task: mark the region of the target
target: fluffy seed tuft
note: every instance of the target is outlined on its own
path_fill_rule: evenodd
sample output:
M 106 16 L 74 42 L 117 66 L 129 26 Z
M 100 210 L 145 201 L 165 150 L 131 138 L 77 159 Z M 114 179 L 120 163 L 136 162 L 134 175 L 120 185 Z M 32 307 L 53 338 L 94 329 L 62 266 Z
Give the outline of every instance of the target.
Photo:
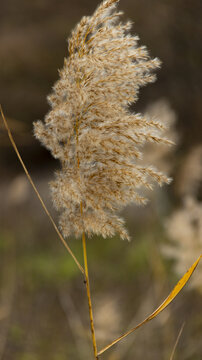
M 161 135 L 162 129 L 160 123 L 129 111 L 129 105 L 137 100 L 140 87 L 154 81 L 156 76 L 152 72 L 161 65 L 157 58 L 151 60 L 145 47 L 138 45 L 138 37 L 129 34 L 131 22 L 124 24 L 119 21 L 119 17 L 122 13 L 116 11 L 117 0 L 106 0 L 97 9 L 91 17 L 84 17 L 74 30 L 68 42 L 69 46 L 69 57 L 65 59 L 63 68 L 60 72 L 60 78 L 53 87 L 53 91 L 48 100 L 52 108 L 45 118 L 45 122 L 38 121 L 34 125 L 34 133 L 44 146 L 50 150 L 53 156 L 61 161 L 61 170 L 57 173 L 54 181 L 50 184 L 53 201 L 57 209 L 61 212 L 60 223 L 64 236 L 74 235 L 79 237 L 84 230 L 89 236 L 95 233 L 107 237 L 119 233 L 122 239 L 130 239 L 124 227 L 124 221 L 116 214 L 121 208 L 131 202 L 143 203 L 147 201 L 137 192 L 140 187 L 152 188 L 153 181 L 160 184 L 170 181 L 166 176 L 151 166 L 141 166 L 138 160 L 142 157 L 141 148 L 146 142 L 159 143 L 171 143 Z

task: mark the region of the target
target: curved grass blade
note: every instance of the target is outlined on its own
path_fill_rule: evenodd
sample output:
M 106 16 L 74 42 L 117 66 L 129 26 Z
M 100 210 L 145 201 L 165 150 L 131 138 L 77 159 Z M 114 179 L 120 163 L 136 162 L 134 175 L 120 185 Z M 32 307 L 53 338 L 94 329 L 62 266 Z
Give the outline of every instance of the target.
M 18 150 L 14 140 L 7 122 L 2 109 L 2 107 L 0 104 L 0 110 L 3 121 L 8 134 L 10 140 L 16 154 L 21 164 L 28 179 L 38 198 L 45 212 L 49 218 L 55 230 L 61 241 L 75 262 L 80 271 L 84 274 L 84 270 L 68 245 L 60 232 L 53 219 L 43 201 L 31 177 L 24 163 Z
M 189 269 L 179 281 L 168 296 L 157 309 L 144 320 L 135 327 L 130 330 L 115 340 L 97 353 L 100 355 L 123 339 L 148 322 L 153 319 L 165 309 L 174 299 L 183 288 L 186 284 L 193 273 L 202 257 L 202 255 L 200 255 L 200 256 L 192 265 Z

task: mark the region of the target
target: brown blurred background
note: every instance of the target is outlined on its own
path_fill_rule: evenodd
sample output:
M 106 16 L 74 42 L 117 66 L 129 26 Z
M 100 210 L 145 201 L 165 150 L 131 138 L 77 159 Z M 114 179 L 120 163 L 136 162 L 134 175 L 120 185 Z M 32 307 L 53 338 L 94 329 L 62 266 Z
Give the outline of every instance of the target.
M 140 36 L 140 43 L 147 46 L 151 55 L 161 58 L 162 67 L 158 72 L 157 82 L 141 90 L 139 101 L 133 106 L 136 112 L 153 112 L 163 116 L 171 125 L 177 145 L 172 151 L 158 149 L 162 155 L 159 159 L 154 150 L 146 149 L 159 167 L 169 171 L 174 179 L 172 186 L 155 191 L 150 198 L 150 204 L 143 209 L 130 206 L 123 212 L 133 240 L 130 244 L 116 238 L 108 239 L 95 238 L 88 241 L 88 247 L 93 300 L 99 345 L 104 345 L 115 337 L 141 320 L 161 302 L 180 276 L 174 264 L 182 261 L 175 256 L 175 262 L 161 251 L 162 245 L 183 236 L 170 236 L 166 226 L 167 219 L 174 217 L 177 211 L 187 211 L 188 215 L 184 216 L 180 227 L 188 226 L 193 238 L 184 250 L 181 242 L 182 251 L 192 253 L 194 238 L 198 243 L 197 251 L 193 252 L 193 259 L 202 252 L 202 225 L 200 221 L 201 214 L 202 144 L 202 67 L 202 0 L 120 0 L 119 8 L 125 12 L 124 19 L 130 18 L 134 23 L 133 32 Z M 62 247 L 32 190 L 14 153 L 1 120 L 0 125 L 0 344 L 0 360 L 35 360 L 92 359 L 88 323 L 88 312 L 84 285 L 81 277 L 70 257 Z M 24 160 L 51 212 L 57 218 L 49 198 L 48 183 L 58 165 L 32 136 L 32 122 L 38 119 L 43 119 L 49 108 L 46 99 L 58 77 L 58 69 L 62 67 L 64 57 L 68 55 L 66 40 L 71 30 L 83 15 L 91 15 L 99 2 L 90 0 L 59 1 L 53 0 L 0 0 L 0 100 L 17 144 Z M 199 278 L 195 287 L 187 285 L 187 290 L 157 319 L 140 330 L 125 341 L 101 357 L 108 360 L 169 359 L 181 325 L 185 320 L 185 326 L 174 359 L 202 360 L 202 267 L 197 270 Z M 79 240 L 70 239 L 70 245 L 82 262 L 82 250 Z M 191 265 L 192 258 L 187 262 L 184 256 L 184 269 Z M 195 211 L 188 200 L 199 210 Z

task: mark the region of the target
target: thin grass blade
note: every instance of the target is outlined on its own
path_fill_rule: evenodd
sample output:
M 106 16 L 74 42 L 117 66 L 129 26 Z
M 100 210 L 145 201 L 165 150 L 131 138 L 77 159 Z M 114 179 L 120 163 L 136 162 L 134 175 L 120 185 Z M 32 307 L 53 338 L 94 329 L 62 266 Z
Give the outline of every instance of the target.
M 186 284 L 193 273 L 202 257 L 202 255 L 199 256 L 199 257 L 192 265 L 184 275 L 179 281 L 168 296 L 157 309 L 144 320 L 135 327 L 130 330 L 115 340 L 97 353 L 100 355 L 113 346 L 142 326 L 148 322 L 153 319 L 165 309 L 174 299 L 183 288 Z

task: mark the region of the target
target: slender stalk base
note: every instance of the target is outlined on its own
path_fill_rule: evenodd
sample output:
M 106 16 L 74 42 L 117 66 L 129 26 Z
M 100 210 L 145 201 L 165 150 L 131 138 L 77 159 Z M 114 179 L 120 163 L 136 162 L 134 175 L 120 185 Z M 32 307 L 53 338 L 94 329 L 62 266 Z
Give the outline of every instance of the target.
M 93 344 L 94 356 L 96 360 L 98 360 L 98 355 L 96 342 L 94 325 L 93 318 L 92 305 L 90 292 L 90 288 L 88 270 L 87 256 L 86 243 L 85 234 L 83 231 L 82 238 L 83 249 L 84 263 L 85 277 L 86 289 L 87 293 L 89 310 L 90 322 L 92 338 Z
M 90 288 L 88 270 L 87 256 L 86 243 L 85 232 L 83 229 L 82 238 L 83 249 L 84 265 L 86 290 L 87 293 L 89 310 L 90 322 L 92 338 L 94 354 L 95 360 L 98 360 L 98 354 L 96 342 L 94 325 L 93 318 L 92 305 L 90 292 Z M 78 145 L 78 117 L 76 120 L 76 137 L 77 147 Z M 80 206 L 81 218 L 83 218 L 83 205 L 81 200 Z M 77 165 L 79 171 L 80 165 L 80 160 L 77 153 Z

